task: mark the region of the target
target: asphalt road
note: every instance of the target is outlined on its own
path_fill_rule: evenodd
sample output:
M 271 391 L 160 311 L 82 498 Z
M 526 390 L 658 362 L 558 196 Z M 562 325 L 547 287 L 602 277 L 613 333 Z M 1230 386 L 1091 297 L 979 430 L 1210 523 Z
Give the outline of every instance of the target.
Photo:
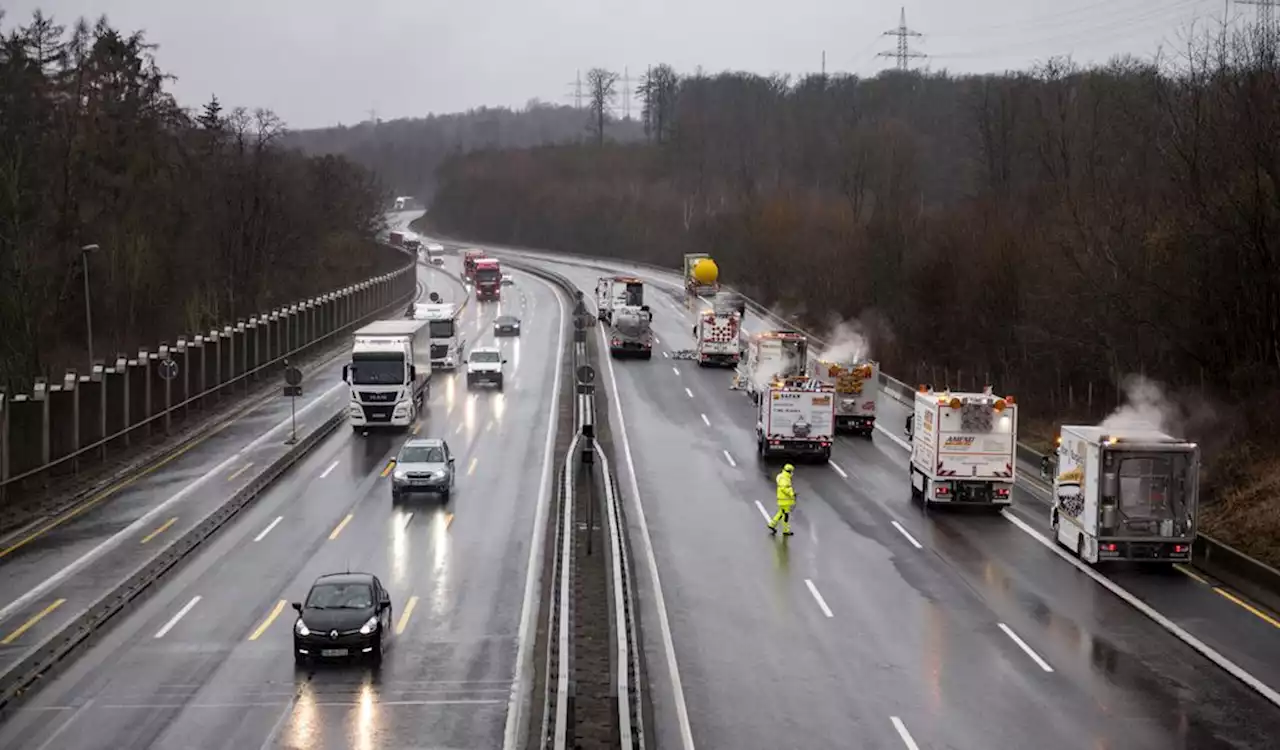
M 1002 516 L 924 511 L 909 501 L 905 450 L 886 434 L 840 439 L 831 465 L 799 465 L 796 483 L 799 505 L 792 539 L 769 536 L 764 515 L 773 511 L 773 465 L 765 467 L 755 457 L 753 409 L 744 395 L 729 390 L 730 373 L 656 355 L 652 361 L 624 360 L 605 365 L 605 388 L 615 377 L 636 483 L 621 456 L 620 485 L 640 498 L 650 539 L 631 509 L 629 524 L 641 574 L 642 625 L 654 699 L 657 747 L 683 747 L 681 700 L 693 742 L 704 748 L 1172 748 L 1273 748 L 1280 733 L 1280 710 L 1065 561 L 1057 552 Z M 1190 576 L 1121 569 L 1107 572 L 1185 627 L 1215 636 L 1214 642 L 1267 683 L 1278 684 L 1277 629 Z M 650 278 L 649 297 L 661 350 L 689 348 L 692 322 L 673 280 L 648 269 L 614 268 Z M 1043 533 L 1048 508 L 1020 489 L 1014 517 Z M 548 262 L 586 291 L 594 289 L 599 264 Z M 884 395 L 879 402 L 881 425 L 900 437 L 906 410 Z M 660 612 L 645 557 L 650 542 L 665 604 Z
M 320 444 L 105 636 L 0 726 L 0 748 L 334 748 L 499 747 L 514 670 L 517 639 L 558 359 L 549 355 L 564 327 L 564 307 L 548 285 L 518 273 L 504 303 L 468 306 L 462 327 L 471 343 L 492 342 L 492 319 L 503 312 L 522 317 L 523 337 L 497 339 L 508 360 L 505 392 L 467 389 L 462 373 L 435 372 L 429 407 L 415 433 L 446 438 L 457 457 L 458 484 L 448 505 L 431 496 L 415 496 L 392 506 L 388 463 L 407 434 L 341 428 Z M 392 595 L 395 631 L 381 670 L 357 664 L 295 669 L 290 652 L 294 614 L 286 602 L 301 600 L 317 575 L 349 569 L 377 573 Z

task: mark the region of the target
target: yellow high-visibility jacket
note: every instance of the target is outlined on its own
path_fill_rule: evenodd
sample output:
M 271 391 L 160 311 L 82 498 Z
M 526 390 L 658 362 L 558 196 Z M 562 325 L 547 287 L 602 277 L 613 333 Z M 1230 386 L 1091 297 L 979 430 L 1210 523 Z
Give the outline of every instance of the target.
M 792 485 L 792 478 L 790 474 L 784 470 L 779 473 L 776 478 L 777 490 L 776 494 L 777 498 L 777 503 L 780 508 L 789 508 L 795 506 L 795 494 Z

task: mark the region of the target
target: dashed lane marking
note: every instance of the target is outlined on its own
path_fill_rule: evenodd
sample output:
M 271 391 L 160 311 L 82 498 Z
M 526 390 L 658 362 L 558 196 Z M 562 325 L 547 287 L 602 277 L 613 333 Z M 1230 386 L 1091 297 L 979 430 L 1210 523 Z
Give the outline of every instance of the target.
M 694 397 L 690 389 L 686 387 L 685 390 L 688 397 L 692 399 Z
M 178 517 L 172 517 L 163 524 L 151 532 L 141 540 L 141 544 L 145 544 L 172 526 L 178 519 Z
M 339 464 L 341 462 L 336 460 L 330 464 L 319 476 L 320 479 L 325 479 Z
M 419 597 L 415 595 L 410 597 L 405 606 L 405 608 L 396 626 L 395 634 L 399 635 L 403 633 L 417 604 Z
M 891 523 L 912 545 L 918 549 L 922 549 L 922 545 L 897 521 L 892 521 Z
M 710 427 L 710 422 L 708 418 L 705 413 L 700 414 L 700 415 L 706 426 Z
M 163 637 L 201 600 L 201 596 L 198 595 L 194 597 L 165 624 L 160 630 L 155 633 L 154 638 L 158 639 Z
M 828 464 L 831 468 L 843 478 L 848 479 L 849 475 L 837 464 L 829 461 Z
M 1042 670 L 1050 673 L 1054 671 L 1052 667 L 1027 644 L 1010 628 L 1005 623 L 998 623 L 998 627 L 1016 644 L 1039 665 Z
M 253 466 L 253 462 L 249 462 L 235 471 L 228 477 L 227 481 L 234 481 L 250 468 Z
M 333 530 L 329 536 L 329 540 L 335 540 L 348 523 L 352 520 L 354 514 L 347 514 L 342 520 Z
M 286 600 L 281 599 L 275 604 L 273 608 L 267 616 L 251 634 L 247 640 L 253 641 L 257 640 L 279 616 L 287 604 Z
M 908 750 L 919 750 L 918 746 L 915 742 L 902 720 L 896 716 L 891 716 L 891 722 Z
M 283 520 L 283 516 L 278 516 L 264 529 L 257 535 L 253 539 L 254 542 L 259 542 L 264 538 Z
M 809 579 L 805 579 L 805 583 L 811 593 L 826 617 L 833 618 L 833 614 L 815 584 Z
M 67 600 L 63 599 L 58 599 L 33 616 L 3 639 L 0 644 L 5 645 L 11 644 L 39 622 L 63 604 Z
M 727 450 L 723 450 L 722 452 L 728 462 L 732 467 L 736 467 L 737 465 L 735 461 L 732 457 Z

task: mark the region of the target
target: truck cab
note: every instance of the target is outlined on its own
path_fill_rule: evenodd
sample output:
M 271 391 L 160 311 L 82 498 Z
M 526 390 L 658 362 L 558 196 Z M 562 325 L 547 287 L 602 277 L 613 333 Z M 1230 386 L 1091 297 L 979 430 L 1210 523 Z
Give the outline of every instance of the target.
M 425 258 L 430 265 L 435 266 L 444 266 L 444 254 L 445 250 L 443 245 L 436 243 L 428 243 L 425 247 L 424 252 Z
M 433 369 L 456 369 L 461 363 L 463 350 L 465 343 L 459 332 L 457 321 L 459 311 L 456 305 L 449 303 L 416 303 L 414 312 L 415 318 L 428 321 L 430 344 L 430 361 Z
M 351 360 L 343 369 L 343 380 L 350 386 L 349 421 L 353 428 L 360 429 L 377 426 L 407 427 L 416 420 L 428 397 L 431 372 L 429 356 L 429 330 L 426 321 L 398 319 L 373 322 L 356 331 L 353 339 Z
M 481 301 L 499 301 L 501 296 L 501 268 L 498 259 L 485 257 L 477 259 L 474 264 L 474 283 L 476 291 L 476 300 Z
M 736 375 L 737 387 L 746 391 L 753 401 L 758 401 L 773 381 L 779 378 L 807 376 L 808 362 L 808 343 L 805 335 L 792 331 L 775 331 L 760 332 L 748 339 L 745 354 L 740 363 Z
M 474 281 L 476 263 L 484 257 L 484 251 L 473 248 L 463 251 L 463 278 L 470 283 Z

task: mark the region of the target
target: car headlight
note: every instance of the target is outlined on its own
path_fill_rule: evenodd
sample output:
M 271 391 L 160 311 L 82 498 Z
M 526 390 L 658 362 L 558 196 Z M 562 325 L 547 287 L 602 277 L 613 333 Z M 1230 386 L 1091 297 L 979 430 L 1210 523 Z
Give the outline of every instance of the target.
M 393 472 L 393 478 L 397 480 L 401 480 L 405 479 L 407 475 L 405 470 L 398 469 Z
M 310 635 L 310 631 L 305 624 L 302 619 L 297 619 L 294 629 L 296 634 L 305 637 Z
M 373 633 L 379 628 L 379 622 L 377 616 L 373 615 L 368 621 L 364 623 L 359 630 L 360 634 L 367 635 Z

